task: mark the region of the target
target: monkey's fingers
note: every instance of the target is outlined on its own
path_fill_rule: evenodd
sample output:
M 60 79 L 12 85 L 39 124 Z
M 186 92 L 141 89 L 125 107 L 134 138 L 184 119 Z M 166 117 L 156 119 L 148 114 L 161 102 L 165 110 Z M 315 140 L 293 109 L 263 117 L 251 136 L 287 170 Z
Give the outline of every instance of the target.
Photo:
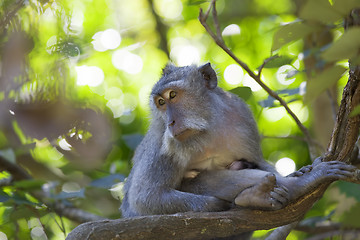
M 271 173 L 269 173 L 265 176 L 264 176 L 258 186 L 261 192 L 267 192 L 271 191 L 275 188 L 276 184 L 276 178 L 275 174 Z
M 323 162 L 317 166 L 314 167 L 317 168 L 318 166 L 321 167 L 321 165 L 326 165 L 332 168 L 337 169 L 341 169 L 346 170 L 353 171 L 357 168 L 355 166 L 348 164 L 344 162 L 336 161 L 331 161 L 327 162 Z
M 288 189 L 284 186 L 277 186 L 273 189 L 273 193 L 274 192 L 286 198 L 288 197 L 289 193 Z
M 314 167 L 312 172 L 316 174 L 320 174 L 321 175 L 325 174 L 326 175 L 333 172 L 339 170 L 337 171 L 342 171 L 355 172 L 355 171 L 357 168 L 355 166 L 347 164 L 343 162 L 335 161 L 331 161 L 329 162 L 323 162 L 319 164 Z M 333 170 L 335 170 L 331 172 L 328 171 Z
M 355 171 L 350 171 L 338 169 L 331 169 L 327 171 L 327 175 L 332 176 L 336 177 L 334 178 L 342 179 L 346 179 L 351 178 L 355 176 Z
M 312 165 L 308 165 L 306 166 L 305 166 L 300 169 L 299 170 L 292 173 L 285 177 L 300 177 L 306 173 L 311 172 L 311 171 L 313 167 Z

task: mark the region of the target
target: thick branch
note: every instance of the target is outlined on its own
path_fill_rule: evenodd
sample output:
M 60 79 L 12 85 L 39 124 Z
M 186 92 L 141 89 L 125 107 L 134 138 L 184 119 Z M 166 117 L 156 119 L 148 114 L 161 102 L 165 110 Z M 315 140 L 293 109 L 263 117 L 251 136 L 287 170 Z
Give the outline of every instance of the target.
M 300 199 L 299 201 L 289 205 L 283 209 L 275 211 L 263 211 L 246 209 L 221 212 L 207 213 L 182 213 L 171 215 L 150 216 L 122 219 L 101 221 L 86 223 L 81 225 L 76 228 L 68 235 L 67 240 L 84 239 L 92 239 L 96 240 L 109 239 L 186 239 L 205 239 L 217 237 L 224 237 L 259 229 L 269 229 L 302 219 L 305 212 L 309 210 L 314 202 L 314 199 L 318 199 L 323 193 L 327 186 L 325 185 Z

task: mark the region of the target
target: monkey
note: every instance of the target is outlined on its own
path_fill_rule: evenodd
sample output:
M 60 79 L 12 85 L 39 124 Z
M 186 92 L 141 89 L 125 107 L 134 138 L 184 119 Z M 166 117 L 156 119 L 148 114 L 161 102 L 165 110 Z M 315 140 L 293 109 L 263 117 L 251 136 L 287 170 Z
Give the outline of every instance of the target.
M 129 217 L 146 215 L 169 214 L 192 211 L 212 212 L 229 210 L 234 204 L 241 207 L 270 210 L 280 209 L 294 199 L 300 196 L 310 189 L 315 187 L 324 180 L 329 181 L 351 177 L 354 171 L 354 167 L 340 162 L 321 162 L 306 171 L 287 177 L 280 176 L 272 165 L 266 162 L 263 158 L 256 123 L 249 108 L 241 99 L 217 86 L 217 74 L 208 63 L 198 67 L 194 65 L 182 67 L 177 67 L 170 64 L 165 67 L 161 78 L 154 86 L 150 95 L 150 106 L 152 118 L 149 129 L 136 150 L 133 159 L 133 166 L 124 186 L 124 196 L 121 207 L 122 217 Z

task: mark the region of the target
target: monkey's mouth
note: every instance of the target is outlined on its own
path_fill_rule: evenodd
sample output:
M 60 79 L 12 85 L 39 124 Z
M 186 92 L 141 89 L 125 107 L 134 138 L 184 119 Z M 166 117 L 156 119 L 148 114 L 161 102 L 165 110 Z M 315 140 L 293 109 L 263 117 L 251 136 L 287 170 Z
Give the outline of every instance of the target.
M 190 137 L 194 135 L 198 132 L 198 130 L 192 129 L 186 129 L 180 132 L 174 133 L 175 140 L 176 138 L 177 140 L 182 142 L 187 140 Z

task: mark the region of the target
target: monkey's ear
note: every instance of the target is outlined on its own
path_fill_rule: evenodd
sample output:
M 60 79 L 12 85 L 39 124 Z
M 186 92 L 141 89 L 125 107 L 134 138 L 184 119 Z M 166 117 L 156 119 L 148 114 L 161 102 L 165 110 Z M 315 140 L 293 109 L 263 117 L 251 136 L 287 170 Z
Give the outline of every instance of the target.
M 172 64 L 170 63 L 166 65 L 162 72 L 163 76 L 167 75 L 174 71 L 176 68 L 177 67 Z
M 216 88 L 217 84 L 217 77 L 216 73 L 211 66 L 211 64 L 210 63 L 206 63 L 198 68 L 198 70 L 202 75 L 206 83 L 207 88 L 212 89 Z

